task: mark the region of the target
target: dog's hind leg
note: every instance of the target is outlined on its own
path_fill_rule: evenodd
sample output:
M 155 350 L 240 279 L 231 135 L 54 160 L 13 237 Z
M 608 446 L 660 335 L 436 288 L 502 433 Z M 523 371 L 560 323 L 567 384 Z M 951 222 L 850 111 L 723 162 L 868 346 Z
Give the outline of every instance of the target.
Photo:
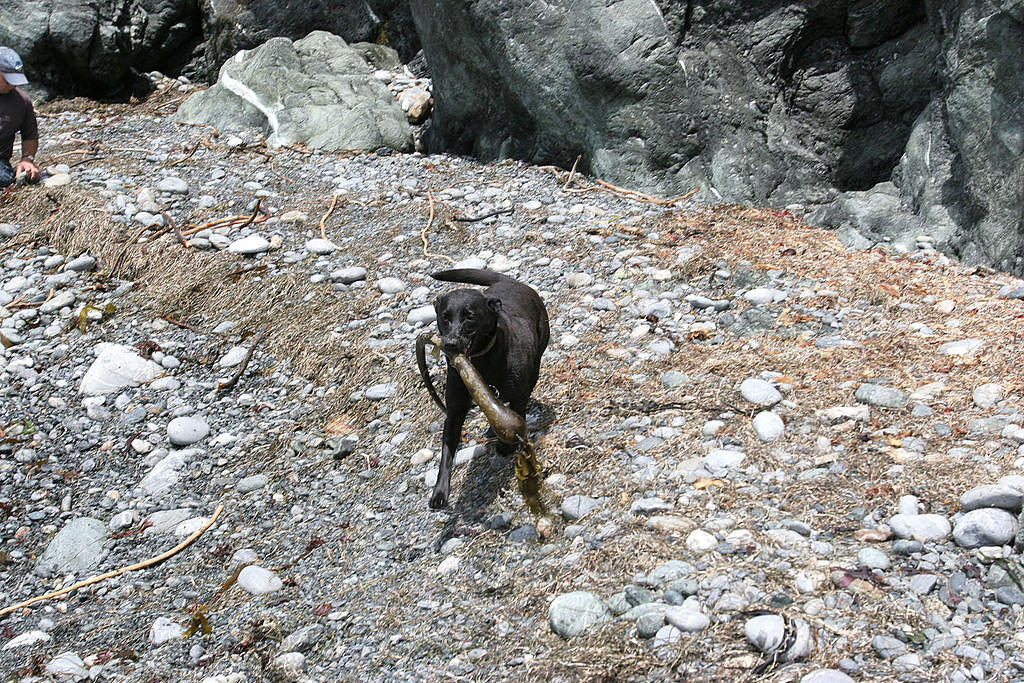
M 441 509 L 448 505 L 451 475 L 456 451 L 461 438 L 462 429 L 471 404 L 470 397 L 460 379 L 449 376 L 447 384 L 445 401 L 447 408 L 447 412 L 443 430 L 441 458 L 436 482 L 429 503 L 431 509 Z M 448 373 L 455 373 L 451 368 Z

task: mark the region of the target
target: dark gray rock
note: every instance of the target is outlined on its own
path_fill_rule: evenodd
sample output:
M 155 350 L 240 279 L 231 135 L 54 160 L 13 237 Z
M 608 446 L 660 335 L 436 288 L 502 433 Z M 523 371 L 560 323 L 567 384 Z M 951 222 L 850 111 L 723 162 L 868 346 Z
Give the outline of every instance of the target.
M 178 73 L 191 58 L 202 37 L 200 12 L 194 0 L 38 0 L 34 2 L 14 2 L 0 4 L 0 43 L 14 48 L 23 59 L 30 82 L 63 93 L 95 96 L 147 91 L 150 83 L 139 73 L 157 68 L 170 73 Z
M 695 3 L 589 0 L 568 6 L 506 0 L 470 5 L 449 0 L 414 3 L 412 10 L 434 81 L 435 115 L 427 142 L 432 149 L 469 153 L 488 159 L 510 156 L 570 167 L 579 155 L 580 169 L 619 184 L 668 195 L 701 188 L 697 198 L 783 205 L 795 202 L 821 206 L 811 216 L 813 223 L 841 230 L 858 248 L 889 237 L 913 243 L 914 234 L 931 233 L 940 249 L 1020 270 L 1015 258 L 1024 244 L 1024 166 L 1020 163 L 1024 126 L 1019 116 L 1024 79 L 1020 1 L 859 0 L 851 3 L 760 3 L 726 0 L 710 8 Z
M 332 34 L 317 31 L 295 42 L 285 38 L 274 38 L 255 49 L 240 54 L 223 65 L 217 85 L 209 90 L 192 95 L 178 110 L 176 119 L 183 122 L 213 125 L 223 130 L 242 130 L 255 124 L 266 134 L 268 146 L 280 146 L 302 142 L 312 148 L 333 151 L 344 149 L 374 150 L 380 147 L 407 150 L 412 148 L 412 134 L 401 108 L 382 83 L 370 75 L 371 68 L 360 53 Z

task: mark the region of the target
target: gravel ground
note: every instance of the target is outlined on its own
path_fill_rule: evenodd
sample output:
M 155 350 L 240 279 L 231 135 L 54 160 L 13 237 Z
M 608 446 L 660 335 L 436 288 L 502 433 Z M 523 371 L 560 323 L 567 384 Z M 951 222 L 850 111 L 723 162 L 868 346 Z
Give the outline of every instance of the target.
M 17 188 L 0 205 L 0 608 L 163 554 L 219 516 L 193 543 L 169 559 L 0 616 L 0 666 L 6 680 L 93 679 L 119 681 L 369 680 L 1010 680 L 1024 678 L 1021 627 L 1024 579 L 1017 536 L 1024 489 L 1020 279 L 951 262 L 922 234 L 916 252 L 848 251 L 829 233 L 807 227 L 791 212 L 659 202 L 554 169 L 418 154 L 321 154 L 302 149 L 268 150 L 256 134 L 232 135 L 170 123 L 168 116 L 190 86 L 164 80 L 152 100 L 123 106 L 61 101 L 42 108 L 47 186 Z M 448 512 L 426 507 L 440 446 L 439 416 L 414 372 L 413 342 L 434 321 L 430 302 L 446 288 L 428 274 L 453 263 L 505 271 L 537 288 L 548 305 L 553 336 L 528 419 L 545 471 L 546 516 L 533 516 L 517 491 L 510 464 L 486 443 L 483 417 L 468 421 Z

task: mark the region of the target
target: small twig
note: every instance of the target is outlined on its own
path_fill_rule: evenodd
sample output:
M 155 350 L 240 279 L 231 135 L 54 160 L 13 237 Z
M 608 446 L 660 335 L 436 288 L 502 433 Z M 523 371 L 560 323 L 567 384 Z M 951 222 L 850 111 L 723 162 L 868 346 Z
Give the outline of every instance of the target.
M 269 330 L 266 326 L 253 340 L 251 345 L 241 363 L 238 369 L 228 381 L 223 383 L 218 382 L 216 388 L 217 392 L 227 391 L 234 387 L 238 382 L 245 371 L 257 347 L 267 335 Z
M 188 546 L 212 526 L 222 511 L 224 506 L 220 504 L 206 523 L 175 547 L 159 555 L 132 565 L 111 571 L 76 583 L 68 587 L 26 600 L 0 610 L 0 616 L 28 606 L 32 604 L 62 596 L 79 589 L 122 574 L 155 565 L 173 556 Z
M 455 260 L 443 254 L 435 254 L 428 251 L 428 240 L 427 235 L 433 223 L 435 216 L 435 201 L 433 197 L 432 192 L 428 191 L 427 195 L 429 207 L 428 221 L 421 231 L 422 251 L 423 255 L 427 257 L 437 257 L 446 259 L 450 262 L 455 263 Z
M 172 318 L 168 315 L 164 315 L 160 318 L 171 324 L 200 334 L 206 334 L 206 332 L 192 325 Z
M 168 164 L 169 167 L 173 167 L 178 165 L 184 162 L 194 155 L 198 149 L 200 145 L 200 141 L 197 141 L 187 152 L 183 157 L 172 162 Z
M 328 239 L 326 234 L 325 227 L 326 221 L 333 212 L 337 203 L 339 195 L 337 192 L 332 195 L 332 200 L 330 206 L 327 211 L 321 219 L 319 223 L 321 238 L 325 240 Z
M 252 214 L 245 223 L 238 227 L 242 229 L 252 224 L 260 213 L 261 211 L 262 197 L 256 198 L 256 203 Z
M 453 220 L 460 222 L 475 222 L 483 220 L 490 217 L 503 214 L 512 213 L 514 208 L 509 207 L 507 208 L 499 209 L 474 217 L 454 217 Z
M 582 157 L 582 155 L 578 155 L 570 171 L 567 179 L 563 187 L 563 191 L 567 190 L 573 179 L 574 174 L 576 170 L 578 164 Z
M 124 152 L 130 152 L 143 153 L 148 155 L 153 153 L 153 150 L 141 148 L 125 147 L 111 147 L 109 151 Z
M 167 212 L 162 211 L 161 214 L 167 222 L 167 225 L 174 231 L 177 238 L 185 249 L 191 249 L 192 247 L 191 243 L 186 239 L 182 233 L 181 229 Z

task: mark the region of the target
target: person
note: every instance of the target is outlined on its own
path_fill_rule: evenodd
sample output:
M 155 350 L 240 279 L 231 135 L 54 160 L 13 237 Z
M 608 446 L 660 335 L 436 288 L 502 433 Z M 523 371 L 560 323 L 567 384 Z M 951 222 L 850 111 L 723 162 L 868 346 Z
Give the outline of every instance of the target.
M 9 47 L 0 47 L 0 188 L 10 186 L 22 173 L 30 183 L 38 180 L 40 172 L 35 160 L 39 144 L 37 123 L 33 105 L 29 97 L 16 86 L 27 84 L 22 61 L 18 54 Z M 13 153 L 15 133 L 20 133 L 22 155 L 16 166 L 12 167 L 10 160 Z

